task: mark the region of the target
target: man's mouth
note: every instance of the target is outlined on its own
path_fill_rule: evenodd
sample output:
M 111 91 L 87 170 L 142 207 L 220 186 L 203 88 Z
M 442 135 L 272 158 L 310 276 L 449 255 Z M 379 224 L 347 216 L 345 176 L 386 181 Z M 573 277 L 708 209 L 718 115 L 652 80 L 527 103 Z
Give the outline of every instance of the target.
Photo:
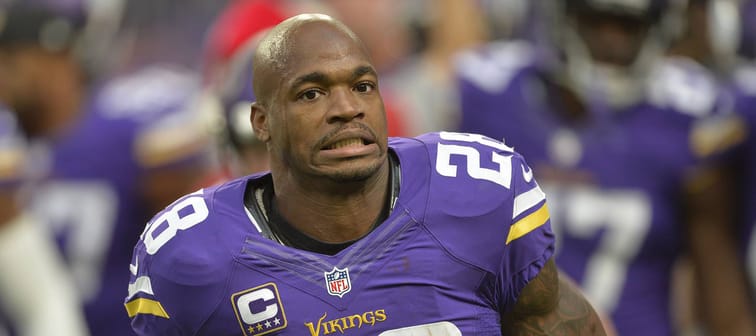
M 348 138 L 350 139 L 346 139 L 338 141 L 334 143 L 327 147 L 325 148 L 329 150 L 355 146 L 362 146 L 366 144 L 363 140 L 364 139 L 356 138 Z

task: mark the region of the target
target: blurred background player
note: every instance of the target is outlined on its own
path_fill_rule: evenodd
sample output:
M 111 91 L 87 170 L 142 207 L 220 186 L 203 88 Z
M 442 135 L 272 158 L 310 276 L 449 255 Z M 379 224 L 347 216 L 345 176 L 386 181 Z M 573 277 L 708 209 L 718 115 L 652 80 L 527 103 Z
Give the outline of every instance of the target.
M 526 34 L 533 42 L 495 43 L 460 57 L 459 65 L 462 118 L 460 129 L 502 139 L 525 155 L 539 174 L 538 178 L 550 200 L 553 222 L 558 235 L 557 265 L 577 280 L 597 307 L 610 315 L 620 335 L 670 335 L 675 333 L 670 300 L 673 269 L 680 256 L 688 252 L 695 266 L 702 294 L 706 326 L 712 335 L 753 335 L 755 330 L 739 314 L 748 315 L 744 288 L 737 275 L 741 272 L 725 212 L 733 201 L 715 161 L 710 162 L 704 149 L 711 146 L 700 130 L 712 116 L 729 109 L 714 78 L 704 68 L 684 59 L 666 59 L 663 54 L 682 30 L 682 4 L 672 0 L 634 1 L 563 0 L 530 2 L 539 18 Z
M 748 247 L 753 225 L 754 170 L 756 166 L 754 151 L 753 125 L 755 102 L 753 95 L 756 91 L 749 89 L 756 78 L 752 68 L 754 37 L 756 33 L 756 3 L 750 0 L 690 0 L 687 9 L 685 19 L 687 23 L 681 37 L 670 49 L 672 57 L 685 57 L 708 68 L 714 75 L 730 101 L 732 113 L 721 113 L 699 129 L 699 133 L 710 139 L 708 146 L 704 150 L 719 161 L 727 173 L 723 180 L 730 183 L 734 191 L 727 206 L 719 210 L 732 225 L 727 226 L 728 231 L 738 243 L 738 260 L 750 271 L 754 265 L 748 256 Z M 701 323 L 701 314 L 717 314 L 721 316 L 714 320 L 731 325 L 754 325 L 756 316 L 749 316 L 741 312 L 738 304 L 730 305 L 728 309 L 714 309 L 702 303 L 707 300 L 705 296 L 720 296 L 717 291 L 707 291 L 700 284 L 701 272 L 694 278 L 680 271 L 680 279 L 689 282 L 680 292 L 679 315 L 683 332 L 691 335 L 706 334 L 706 326 Z M 746 271 L 739 271 L 731 277 L 746 279 Z M 722 256 L 711 256 L 712 262 L 722 262 Z M 750 286 L 749 290 L 752 298 L 756 287 Z M 746 311 L 754 312 L 753 301 Z M 719 287 L 729 285 L 723 282 Z M 729 257 L 724 262 L 732 262 Z
M 29 34 L 23 29 L 23 25 L 55 20 L 73 30 L 78 24 L 75 16 L 64 16 L 49 12 L 18 8 L 0 7 L 0 17 L 6 18 L 0 23 L 0 270 L 0 334 L 45 335 L 54 330 L 57 335 L 88 335 L 80 300 L 75 294 L 74 287 L 69 273 L 51 235 L 40 225 L 38 217 L 23 209 L 20 198 L 26 171 L 28 167 L 27 142 L 20 130 L 17 118 L 5 105 L 12 99 L 18 99 L 20 106 L 28 103 L 29 96 L 18 96 L 11 93 L 20 88 L 20 82 L 34 80 L 18 76 L 26 69 L 33 66 L 39 71 L 57 74 L 76 71 L 77 65 L 69 61 L 70 49 L 65 32 L 59 32 L 58 39 L 50 36 L 45 46 L 29 42 Z M 51 120 L 49 126 L 55 128 L 62 126 L 57 120 Z
M 0 103 L 0 270 L 0 335 L 9 335 L 15 333 L 22 335 L 49 335 L 51 330 L 55 330 L 55 334 L 70 336 L 88 335 L 80 299 L 75 295 L 74 286 L 63 259 L 47 231 L 43 230 L 37 218 L 22 209 L 18 203 L 25 165 L 25 140 L 18 130 L 15 117 Z M 0 64 L 8 52 L 4 43 L 0 43 Z M 4 40 L 4 36 L 0 31 L 0 40 Z
M 752 297 L 756 304 L 756 0 L 746 0 L 741 2 L 739 9 L 741 28 L 739 36 L 736 57 L 740 60 L 740 64 L 732 74 L 732 81 L 736 96 L 736 109 L 745 121 L 745 136 L 739 157 L 741 161 L 744 181 L 743 188 L 741 227 L 744 234 L 740 237 L 747 237 L 748 241 L 745 245 L 745 252 Z
M 25 155 L 30 161 L 26 172 L 30 175 L 25 189 L 24 206 L 40 218 L 57 240 L 73 275 L 79 296 L 84 301 L 87 321 L 92 335 L 131 335 L 128 317 L 123 308 L 123 292 L 128 283 L 131 250 L 149 216 L 180 195 L 195 190 L 199 179 L 206 174 L 206 134 L 192 104 L 200 88 L 199 74 L 181 67 L 198 61 L 199 50 L 190 46 L 204 29 L 200 13 L 209 17 L 205 1 L 173 3 L 161 1 L 123 3 L 123 27 L 120 36 L 127 36 L 128 44 L 114 45 L 118 58 L 98 73 L 88 66 L 86 52 L 94 50 L 87 45 L 75 45 L 90 42 L 70 29 L 70 53 L 47 50 L 68 27 L 64 20 L 34 20 L 16 15 L 18 6 L 40 11 L 74 10 L 82 19 L 86 31 L 88 8 L 78 1 L 64 2 L 72 6 L 61 9 L 55 6 L 63 2 L 22 1 L 11 5 L 5 20 L 13 24 L 16 38 L 12 53 L 3 53 L 0 97 L 17 114 L 21 128 L 32 144 Z M 151 9 L 167 14 L 163 7 L 177 9 L 179 5 L 187 16 L 150 16 Z M 57 329 L 48 329 L 46 333 L 57 333 Z
M 756 0 L 699 0 L 694 2 L 696 12 L 689 14 L 689 20 L 701 30 L 706 32 L 703 38 L 691 36 L 678 48 L 672 51 L 692 58 L 708 66 L 716 73 L 732 95 L 736 117 L 722 120 L 728 131 L 720 146 L 729 150 L 725 156 L 730 159 L 737 170 L 737 183 L 741 187 L 739 196 L 739 223 L 737 236 L 744 239 L 742 254 L 746 263 L 751 284 L 751 294 L 756 293 L 756 210 L 756 147 Z
M 692 2 L 687 16 L 691 29 L 682 41 L 673 49 L 672 53 L 688 57 L 704 64 L 716 74 L 722 84 L 732 96 L 735 113 L 720 118 L 716 132 L 709 132 L 721 138 L 716 149 L 732 169 L 731 179 L 738 187 L 737 194 L 736 228 L 733 233 L 739 240 L 741 259 L 747 267 L 747 274 L 750 279 L 750 293 L 753 300 L 756 290 L 756 234 L 754 230 L 756 224 L 756 126 L 756 0 L 698 0 Z M 692 294 L 695 300 L 700 293 L 694 290 Z M 697 315 L 691 318 L 695 327 Z

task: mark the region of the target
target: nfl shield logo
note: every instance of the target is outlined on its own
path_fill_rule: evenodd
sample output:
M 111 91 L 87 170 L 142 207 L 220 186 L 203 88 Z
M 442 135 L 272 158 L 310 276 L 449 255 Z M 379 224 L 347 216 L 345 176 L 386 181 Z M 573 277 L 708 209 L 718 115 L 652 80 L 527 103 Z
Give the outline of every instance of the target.
M 348 268 L 341 269 L 334 267 L 332 271 L 328 272 L 324 272 L 326 283 L 326 287 L 329 294 L 340 297 L 340 298 L 351 290 L 351 285 Z

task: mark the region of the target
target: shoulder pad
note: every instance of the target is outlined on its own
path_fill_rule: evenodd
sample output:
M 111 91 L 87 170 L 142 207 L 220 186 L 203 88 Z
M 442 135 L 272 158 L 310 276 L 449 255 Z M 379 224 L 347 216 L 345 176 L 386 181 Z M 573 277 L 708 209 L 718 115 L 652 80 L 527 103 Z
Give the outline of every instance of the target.
M 711 73 L 705 68 L 691 59 L 679 57 L 669 57 L 657 66 L 650 77 L 649 88 L 649 98 L 651 103 L 657 106 L 671 109 L 679 113 L 695 117 L 700 117 L 708 115 L 717 111 L 724 98 L 723 91 Z
M 133 325 L 150 325 L 154 327 L 169 324 L 179 325 L 186 330 L 197 330 L 199 324 L 209 316 L 218 304 L 225 286 L 226 278 L 231 272 L 233 265 L 233 257 L 230 252 L 234 242 L 224 240 L 223 226 L 218 226 L 220 220 L 213 220 L 215 213 L 210 211 L 215 193 L 213 189 L 205 189 L 182 197 L 159 213 L 148 222 L 135 248 L 130 267 L 131 275 L 125 304 Z
M 526 235 L 531 231 L 549 223 L 545 196 L 534 179 L 532 171 L 521 156 L 503 143 L 478 134 L 442 132 L 420 136 L 429 148 L 430 157 L 435 159 L 434 170 L 431 174 L 428 196 L 428 209 L 424 221 L 428 229 L 442 242 L 455 242 L 446 244 L 446 248 L 459 258 L 492 272 L 498 267 L 507 244 Z M 526 222 L 537 225 L 517 225 L 526 218 Z M 486 251 L 480 251 L 479 246 L 487 246 Z
M 462 79 L 470 82 L 482 90 L 493 93 L 500 92 L 508 87 L 511 81 L 520 71 L 533 63 L 533 51 L 531 45 L 522 41 L 504 41 L 489 44 L 482 48 L 463 52 L 456 57 L 454 62 L 458 76 Z
M 190 100 L 199 90 L 199 77 L 179 67 L 165 66 L 151 66 L 128 75 L 110 80 L 104 85 L 96 99 L 95 103 L 98 110 L 104 117 L 112 119 L 128 119 L 138 121 L 147 121 L 178 110 L 184 110 Z

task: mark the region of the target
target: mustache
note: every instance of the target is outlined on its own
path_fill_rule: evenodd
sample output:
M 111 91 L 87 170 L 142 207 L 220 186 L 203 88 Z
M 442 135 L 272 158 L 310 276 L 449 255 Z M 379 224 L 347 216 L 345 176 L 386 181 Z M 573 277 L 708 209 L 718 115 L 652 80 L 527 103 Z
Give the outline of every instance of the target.
M 366 132 L 370 135 L 371 141 L 376 142 L 377 140 L 377 136 L 373 129 L 361 122 L 354 122 L 347 125 L 343 125 L 329 132 L 325 135 L 319 139 L 319 140 L 316 144 L 316 148 L 321 148 L 332 139 L 332 138 L 345 131 L 356 129 L 358 129 L 361 131 Z

